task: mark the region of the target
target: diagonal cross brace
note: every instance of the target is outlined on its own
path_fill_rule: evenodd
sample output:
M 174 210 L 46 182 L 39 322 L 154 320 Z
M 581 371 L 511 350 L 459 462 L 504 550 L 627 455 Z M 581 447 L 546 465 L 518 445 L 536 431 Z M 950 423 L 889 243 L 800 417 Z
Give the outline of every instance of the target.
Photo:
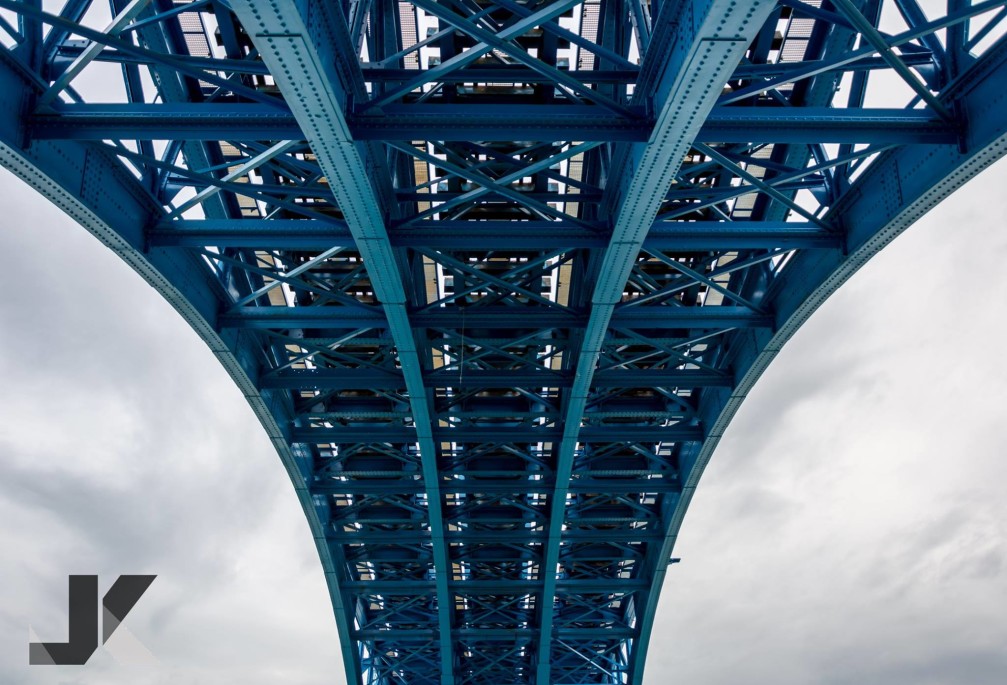
M 362 109 L 389 104 L 400 98 L 405 94 L 475 61 L 493 49 L 493 45 L 486 42 L 479 42 L 474 46 L 436 66 L 422 72 L 420 77 L 384 93 L 381 97 L 366 104 Z M 523 34 L 533 27 L 551 21 L 582 1 L 583 0 L 558 0 L 549 4 L 491 35 L 494 42 L 504 42 Z M 452 23 L 461 19 L 452 18 Z M 429 9 L 437 9 L 431 5 Z

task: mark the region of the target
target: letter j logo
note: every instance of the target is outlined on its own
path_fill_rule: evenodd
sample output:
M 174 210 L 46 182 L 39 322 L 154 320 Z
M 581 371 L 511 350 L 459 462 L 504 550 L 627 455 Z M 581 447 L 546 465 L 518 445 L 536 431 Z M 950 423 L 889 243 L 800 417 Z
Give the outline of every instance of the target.
M 69 575 L 69 639 L 66 643 L 29 642 L 29 665 L 84 665 L 98 647 L 99 618 L 98 613 L 98 575 Z M 157 576 L 153 575 L 121 575 L 102 598 L 102 645 L 106 642 Z

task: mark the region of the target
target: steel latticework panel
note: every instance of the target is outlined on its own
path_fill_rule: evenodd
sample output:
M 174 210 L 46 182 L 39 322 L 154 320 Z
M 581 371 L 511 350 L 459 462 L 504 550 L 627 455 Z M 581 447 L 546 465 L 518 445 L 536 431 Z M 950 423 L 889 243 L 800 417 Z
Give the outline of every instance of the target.
M 253 406 L 290 473 L 317 544 L 333 601 L 349 682 L 367 685 L 640 685 L 658 598 L 682 518 L 705 465 L 737 407 L 782 345 L 825 298 L 889 240 L 1007 150 L 1007 50 L 1005 1 L 829 0 L 127 0 L 0 0 L 0 161 L 106 243 L 167 298 L 213 349 Z

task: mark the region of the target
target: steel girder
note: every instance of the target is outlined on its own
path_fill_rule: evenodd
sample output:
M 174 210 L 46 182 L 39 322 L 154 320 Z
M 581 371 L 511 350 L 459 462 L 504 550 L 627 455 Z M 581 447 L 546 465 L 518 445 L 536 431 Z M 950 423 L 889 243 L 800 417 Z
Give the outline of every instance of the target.
M 563 415 L 563 432 L 556 463 L 556 487 L 552 497 L 543 597 L 553 596 L 560 569 L 567 502 L 578 446 L 590 439 L 582 435 L 582 422 L 588 409 L 594 378 L 610 326 L 617 326 L 614 315 L 646 235 L 661 206 L 663 196 L 678 171 L 730 73 L 765 22 L 775 2 L 752 2 L 744 11 L 732 12 L 733 2 L 669 2 L 662 7 L 653 37 L 656 48 L 646 53 L 633 99 L 652 93 L 657 122 L 647 144 L 617 149 L 602 205 L 613 214 L 611 235 L 594 274 L 597 279 L 590 297 L 590 314 L 577 353 L 576 372 Z M 551 607 L 540 607 L 537 685 L 552 684 L 553 627 L 557 612 Z M 627 595 L 623 600 L 636 604 L 637 596 Z M 647 321 L 665 318 L 660 316 L 647 317 Z M 623 666 L 617 659 L 610 662 Z
M 348 96 L 365 94 L 348 28 L 332 4 L 314 0 L 300 4 L 238 0 L 231 5 L 287 100 L 327 179 L 351 233 L 390 334 L 413 421 L 413 430 L 401 441 L 418 444 L 425 496 L 432 502 L 441 502 L 440 482 L 433 431 L 434 413 L 421 377 L 423 369 L 408 311 L 406 290 L 386 228 L 390 184 L 370 181 L 367 166 L 383 166 L 386 160 L 370 161 L 365 150 L 357 147 L 348 127 L 342 108 Z M 437 590 L 436 660 L 441 684 L 454 684 L 454 666 L 451 612 L 447 584 L 450 573 L 441 507 L 426 507 L 433 569 Z M 368 679 L 380 666 L 369 666 Z M 322 438 L 311 438 L 318 445 Z M 387 669 L 399 668 L 396 662 Z
M 912 0 L 899 0 L 885 16 L 881 1 L 414 0 L 125 2 L 48 4 L 1 0 L 0 159 L 107 244 L 165 296 L 213 349 L 250 401 L 284 461 L 311 526 L 330 588 L 350 683 L 640 684 L 659 594 L 679 526 L 704 466 L 740 402 L 789 336 L 846 277 L 920 215 L 1006 150 L 1004 2 L 952 3 L 930 17 Z
M 291 112 L 264 105 L 195 104 L 189 103 L 174 105 L 68 104 L 51 113 L 32 115 L 29 126 L 33 139 L 100 140 L 117 137 L 153 137 L 164 140 L 255 140 L 299 137 L 302 129 Z M 646 115 L 630 119 L 599 116 L 593 107 L 583 106 L 583 113 L 565 112 L 571 107 L 559 106 L 540 108 L 516 107 L 510 112 L 504 105 L 490 115 L 468 105 L 428 106 L 428 112 L 408 112 L 398 116 L 346 116 L 346 124 L 354 140 L 384 140 L 416 137 L 449 141 L 484 140 L 524 134 L 536 140 L 632 141 L 648 142 L 656 123 Z M 798 116 L 784 108 L 747 110 L 733 107 L 716 107 L 706 116 L 695 138 L 704 143 L 856 143 L 866 139 L 882 143 L 955 143 L 959 133 L 953 121 L 944 120 L 927 111 L 899 109 L 846 110 L 829 108 L 806 108 Z
M 982 170 L 1007 153 L 1007 94 L 1003 93 L 1007 77 L 1007 42 L 999 41 L 967 71 L 958 75 L 941 94 L 941 102 L 969 121 L 968 131 L 958 146 L 909 146 L 883 151 L 839 200 L 822 215 L 825 222 L 837 227 L 844 237 L 844 248 L 836 250 L 799 251 L 768 289 L 765 299 L 775 313 L 776 323 L 772 331 L 756 331 L 738 334 L 733 352 L 736 381 L 732 390 L 713 389 L 705 393 L 698 409 L 704 424 L 710 428 L 706 438 L 686 455 L 682 495 L 670 515 L 670 523 L 662 551 L 670 557 L 683 518 L 707 463 L 743 400 L 786 342 L 811 315 L 830 296 L 863 265 L 913 223 Z M 641 628 L 641 647 L 635 655 L 637 673 L 643 667 L 665 569 L 656 567 Z

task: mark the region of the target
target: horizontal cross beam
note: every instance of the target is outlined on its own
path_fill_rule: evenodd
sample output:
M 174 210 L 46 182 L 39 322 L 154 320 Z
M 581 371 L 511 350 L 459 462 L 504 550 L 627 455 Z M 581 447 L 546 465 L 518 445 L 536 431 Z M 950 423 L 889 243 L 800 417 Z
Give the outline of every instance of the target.
M 290 430 L 291 442 L 304 444 L 413 443 L 417 441 L 415 429 L 401 425 L 375 424 L 371 427 L 295 427 Z M 585 426 L 580 432 L 582 441 L 597 443 L 628 442 L 656 443 L 661 442 L 688 442 L 699 441 L 704 438 L 703 430 L 697 426 L 637 426 L 621 424 L 609 426 Z M 490 443 L 533 443 L 558 441 L 562 436 L 562 428 L 552 427 L 504 427 L 433 427 L 434 440 L 440 442 Z
M 442 480 L 440 488 L 441 494 L 550 494 L 556 485 L 549 480 L 532 481 L 522 480 L 495 480 Z M 314 494 L 383 494 L 391 492 L 403 495 L 414 495 L 426 492 L 422 481 L 414 479 L 406 480 L 380 479 L 358 479 L 343 481 L 325 481 L 313 485 L 311 489 Z M 673 493 L 681 491 L 681 485 L 674 479 L 657 478 L 653 479 L 619 479 L 600 482 L 587 479 L 574 479 L 568 487 L 569 492 L 578 493 L 634 494 L 641 493 Z M 355 539 L 346 538 L 346 544 L 353 543 Z
M 388 324 L 382 312 L 375 308 L 335 307 L 242 307 L 217 317 L 220 328 L 272 329 L 385 329 Z M 540 307 L 538 312 L 528 308 L 496 306 L 473 308 L 462 316 L 460 311 L 443 309 L 413 313 L 410 317 L 414 326 L 422 328 L 455 329 L 467 328 L 471 333 L 478 329 L 511 330 L 584 328 L 587 324 L 587 315 L 565 309 Z M 770 314 L 756 312 L 746 307 L 730 306 L 692 307 L 660 306 L 640 306 L 617 311 L 612 318 L 611 327 L 631 329 L 690 329 L 705 330 L 743 328 L 773 328 L 775 318 Z
M 321 250 L 336 246 L 354 247 L 354 243 L 346 224 L 340 220 L 246 219 L 239 221 L 206 219 L 166 221 L 158 224 L 146 234 L 149 247 L 240 247 L 264 249 Z M 481 248 L 491 243 L 497 249 L 601 248 L 607 246 L 608 238 L 602 224 L 594 231 L 561 221 L 432 221 L 415 228 L 390 229 L 389 233 L 392 244 L 397 247 L 466 248 Z M 667 222 L 657 220 L 644 241 L 644 248 L 687 251 L 758 249 L 835 248 L 842 245 L 842 236 L 809 222 Z
M 436 628 L 432 627 L 428 629 L 367 629 L 354 631 L 353 636 L 362 640 L 392 640 L 400 642 L 426 642 L 439 637 Z M 632 629 L 612 627 L 598 628 L 560 628 L 555 629 L 554 633 L 557 637 L 568 640 L 608 640 L 615 641 L 635 637 L 636 631 Z M 511 642 L 523 635 L 529 638 L 538 634 L 538 628 L 530 627 L 524 630 L 516 631 L 510 628 L 459 628 L 451 630 L 452 637 L 456 639 L 469 640 L 504 640 Z
M 647 141 L 652 134 L 655 122 L 647 117 L 631 118 L 600 112 L 598 107 L 583 105 L 499 105 L 488 114 L 485 107 L 460 105 L 401 106 L 381 116 L 369 115 L 346 116 L 354 140 L 430 140 L 453 141 L 490 140 L 587 141 Z M 291 112 L 261 104 L 181 103 L 166 105 L 136 104 L 65 104 L 55 111 L 35 114 L 27 121 L 31 137 L 39 139 L 113 140 L 130 139 L 153 140 L 285 140 L 305 137 Z M 711 143 L 882 143 L 887 144 L 952 143 L 958 140 L 958 128 L 927 110 L 758 107 L 716 107 L 702 126 L 696 140 Z
M 286 370 L 260 378 L 260 387 L 270 389 L 397 389 L 405 387 L 402 372 L 363 368 L 317 368 Z M 440 371 L 424 373 L 423 384 L 430 388 L 514 388 L 571 387 L 574 376 L 573 371 L 472 370 L 467 368 L 463 371 Z M 624 388 L 653 387 L 730 387 L 734 378 L 726 373 L 700 370 L 630 369 L 617 369 L 596 373 L 594 380 L 594 387 Z
M 447 532 L 444 538 L 450 542 L 460 542 L 470 544 L 507 543 L 528 544 L 538 542 L 545 542 L 548 538 L 544 531 L 530 531 L 526 527 L 514 530 Z M 663 534 L 656 530 L 633 528 L 618 528 L 613 530 L 563 531 L 563 541 L 580 542 L 614 542 L 623 543 L 644 542 L 652 540 L 663 540 Z M 401 544 L 405 534 L 401 531 L 339 531 L 328 533 L 328 538 L 336 544 Z M 428 530 L 411 531 L 407 535 L 418 540 L 427 540 L 430 534 Z
M 596 580 L 592 579 L 567 579 L 556 580 L 557 592 L 586 594 L 603 593 L 625 593 L 648 588 L 646 579 L 613 578 Z M 385 595 L 425 595 L 435 592 L 435 584 L 431 581 L 415 580 L 380 580 L 376 581 L 346 581 L 341 586 L 349 592 L 358 593 L 364 592 Z M 541 590 L 541 582 L 529 579 L 503 581 L 481 580 L 448 580 L 449 588 L 458 592 L 509 595 L 524 593 L 534 593 Z

